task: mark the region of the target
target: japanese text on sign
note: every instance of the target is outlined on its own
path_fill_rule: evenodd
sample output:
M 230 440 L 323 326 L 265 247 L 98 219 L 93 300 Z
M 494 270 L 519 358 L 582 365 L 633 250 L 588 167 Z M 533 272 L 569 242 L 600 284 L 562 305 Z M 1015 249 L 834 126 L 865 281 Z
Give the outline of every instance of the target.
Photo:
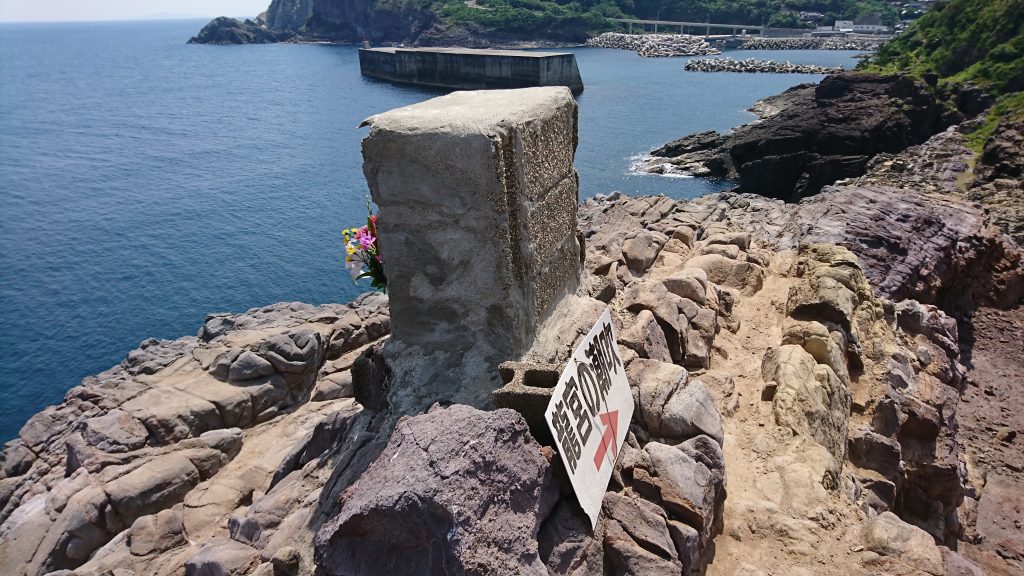
M 596 324 L 573 353 L 555 388 L 545 414 L 546 419 L 581 506 L 591 519 L 592 527 L 596 527 L 597 520 L 604 494 L 613 470 L 619 447 L 624 439 L 633 413 L 633 401 L 623 364 L 619 356 L 610 311 L 606 309 Z

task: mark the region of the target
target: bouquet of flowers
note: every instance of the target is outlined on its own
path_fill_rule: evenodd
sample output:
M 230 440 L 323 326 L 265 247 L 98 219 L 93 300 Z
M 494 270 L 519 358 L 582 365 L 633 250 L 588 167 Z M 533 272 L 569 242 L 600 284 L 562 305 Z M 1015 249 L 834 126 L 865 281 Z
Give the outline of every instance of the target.
M 346 249 L 346 267 L 354 280 L 365 278 L 371 278 L 371 287 L 386 294 L 387 284 L 377 233 L 377 216 L 372 213 L 369 201 L 367 201 L 368 216 L 366 225 L 358 228 L 349 228 L 342 231 Z

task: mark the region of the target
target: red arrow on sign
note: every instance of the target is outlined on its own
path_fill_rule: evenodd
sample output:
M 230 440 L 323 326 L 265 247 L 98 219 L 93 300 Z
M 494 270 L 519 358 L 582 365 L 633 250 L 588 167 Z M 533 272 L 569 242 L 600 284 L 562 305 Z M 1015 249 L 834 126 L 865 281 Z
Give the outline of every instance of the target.
M 594 456 L 594 464 L 599 471 L 605 459 L 606 452 L 610 449 L 613 461 L 617 454 L 617 447 L 616 442 L 617 432 L 618 410 L 599 414 L 600 421 L 606 426 L 598 448 Z

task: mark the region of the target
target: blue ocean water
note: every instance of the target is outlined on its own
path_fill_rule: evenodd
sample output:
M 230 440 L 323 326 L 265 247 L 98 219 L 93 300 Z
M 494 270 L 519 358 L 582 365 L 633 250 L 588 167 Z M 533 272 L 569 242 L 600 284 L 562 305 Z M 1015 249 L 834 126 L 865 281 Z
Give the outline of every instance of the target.
M 0 442 L 14 437 L 28 416 L 59 400 L 82 378 L 116 364 L 145 337 L 171 338 L 195 333 L 208 311 L 239 311 L 287 299 L 315 303 L 348 301 L 367 288 L 353 286 L 343 268 L 339 229 L 362 222 L 367 192 L 361 170 L 359 122 L 370 115 L 431 97 L 439 93 L 361 78 L 355 48 L 323 45 L 189 46 L 184 42 L 204 21 L 0 25 Z M 819 76 L 684 73 L 682 59 L 642 59 L 629 52 L 600 49 L 575 49 L 586 89 L 580 100 L 580 142 L 577 158 L 583 197 L 610 191 L 690 197 L 729 187 L 701 180 L 629 175 L 630 158 L 690 132 L 734 127 L 753 118 L 745 109 L 758 99 Z M 742 55 L 830 65 L 852 65 L 851 52 L 773 52 Z

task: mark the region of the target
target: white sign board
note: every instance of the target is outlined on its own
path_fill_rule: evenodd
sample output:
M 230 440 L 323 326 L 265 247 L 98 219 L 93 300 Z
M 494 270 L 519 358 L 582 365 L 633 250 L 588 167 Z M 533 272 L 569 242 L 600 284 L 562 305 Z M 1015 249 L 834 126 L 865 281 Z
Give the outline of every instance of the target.
M 620 447 L 627 433 L 634 409 L 633 400 L 623 364 L 618 354 L 616 338 L 609 309 L 605 310 L 597 323 L 574 351 L 553 392 L 545 417 L 580 504 L 591 520 L 592 528 L 596 526 L 602 503 Z

